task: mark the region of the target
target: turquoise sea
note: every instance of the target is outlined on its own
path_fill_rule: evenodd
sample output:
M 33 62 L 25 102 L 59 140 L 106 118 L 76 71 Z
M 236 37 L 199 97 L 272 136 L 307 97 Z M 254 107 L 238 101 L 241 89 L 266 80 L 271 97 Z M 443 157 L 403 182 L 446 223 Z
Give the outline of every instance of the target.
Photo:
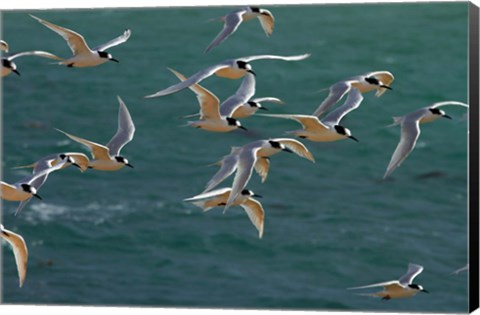
M 3 244 L 3 302 L 9 304 L 142 306 L 222 308 L 419 312 L 466 312 L 468 303 L 467 273 L 449 275 L 467 263 L 467 155 L 468 125 L 464 108 L 452 106 L 442 108 L 455 119 L 425 124 L 415 150 L 387 182 L 380 180 L 401 135 L 398 127 L 386 128 L 391 119 L 435 102 L 449 100 L 468 102 L 468 4 L 463 2 L 445 3 L 365 4 L 267 6 L 277 19 L 273 35 L 267 39 L 256 20 L 244 24 L 225 42 L 206 55 L 202 52 L 223 26 L 208 19 L 219 17 L 235 7 L 211 7 L 2 12 L 3 39 L 8 42 L 12 51 L 45 50 L 66 58 L 72 54 L 62 38 L 27 15 L 34 15 L 83 34 L 93 48 L 131 29 L 130 41 L 108 50 L 120 63 L 111 62 L 94 68 L 72 69 L 49 64 L 50 60 L 32 57 L 16 58 L 21 76 L 12 75 L 3 78 L 2 179 L 13 183 L 29 173 L 12 167 L 28 164 L 46 155 L 68 151 L 87 151 L 55 130 L 54 127 L 105 145 L 117 130 L 118 95 L 125 101 L 136 125 L 136 136 L 121 152 L 135 166 L 114 172 L 88 171 L 82 174 L 74 167 L 52 174 L 39 193 L 44 200 L 32 200 L 19 216 L 13 216 L 17 203 L 4 201 L 2 221 L 5 227 L 23 235 L 30 251 L 26 283 L 20 290 L 12 251 Z M 276 96 L 285 101 L 286 105 L 264 104 L 273 113 L 312 113 L 328 94 L 319 91 L 344 78 L 371 71 L 388 70 L 396 76 L 391 90 L 379 98 L 366 93 L 362 105 L 341 122 L 361 141 L 344 140 L 332 143 L 303 142 L 317 159 L 315 164 L 284 152 L 272 157 L 269 179 L 264 183 L 254 174 L 248 187 L 261 196 L 266 215 L 264 236 L 261 240 L 242 209 L 236 206 L 223 214 L 220 208 L 205 213 L 182 199 L 198 194 L 218 168 L 206 166 L 229 152 L 231 146 L 239 146 L 258 139 L 285 136 L 284 131 L 299 128 L 294 121 L 254 116 L 241 121 L 250 132 L 212 133 L 182 126 L 187 121 L 178 117 L 198 111 L 195 95 L 188 90 L 148 101 L 142 97 L 178 82 L 166 67 L 174 68 L 187 76 L 224 59 L 260 54 L 296 55 L 309 52 L 312 57 L 299 62 L 261 60 L 252 63 L 257 76 L 257 96 Z M 414 280 L 430 292 L 407 299 L 386 301 L 354 294 L 345 288 L 396 279 L 405 273 L 409 262 L 420 264 L 426 269 Z M 223 100 L 235 92 L 241 81 L 211 77 L 201 83 Z M 231 185 L 231 177 L 219 186 Z

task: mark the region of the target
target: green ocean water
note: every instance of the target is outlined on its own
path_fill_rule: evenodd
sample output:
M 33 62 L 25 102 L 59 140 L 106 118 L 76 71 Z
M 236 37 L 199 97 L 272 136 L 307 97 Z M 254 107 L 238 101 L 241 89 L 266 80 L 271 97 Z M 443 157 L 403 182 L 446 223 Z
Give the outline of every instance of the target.
M 3 202 L 3 225 L 23 235 L 29 248 L 28 274 L 23 288 L 19 289 L 13 255 L 6 244 L 3 248 L 3 303 L 24 304 L 174 306 L 226 308 L 466 312 L 468 303 L 467 272 L 452 277 L 449 273 L 467 264 L 467 122 L 464 109 L 452 106 L 443 108 L 453 118 L 424 125 L 415 150 L 388 181 L 380 181 L 399 139 L 399 127 L 385 128 L 396 117 L 437 101 L 452 100 L 467 102 L 468 3 L 436 3 L 267 6 L 277 20 L 272 38 L 266 38 L 256 20 L 242 25 L 232 37 L 205 56 L 202 52 L 221 28 L 221 24 L 207 21 L 234 9 L 223 7 L 2 12 L 3 39 L 9 42 L 11 51 L 46 50 L 66 58 L 71 53 L 63 39 L 28 16 L 28 12 L 81 33 L 92 47 L 112 39 L 129 27 L 133 34 L 128 42 L 108 50 L 120 63 L 108 63 L 95 68 L 73 69 L 51 65 L 49 60 L 32 57 L 15 59 L 22 76 L 13 74 L 3 79 L 3 140 L 2 179 L 11 183 L 29 174 L 27 170 L 11 169 L 55 152 L 86 151 L 53 129 L 57 128 L 100 143 L 107 143 L 117 128 L 118 94 L 125 101 L 136 125 L 135 138 L 121 152 L 136 168 L 110 172 L 88 171 L 83 174 L 72 168 L 52 174 L 40 191 L 43 201 L 34 200 L 15 218 L 16 202 Z M 257 61 L 252 63 L 257 75 L 257 97 L 274 96 L 286 101 L 286 105 L 264 104 L 273 113 L 312 113 L 328 93 L 318 91 L 342 79 L 370 71 L 387 70 L 395 75 L 392 89 L 379 98 L 367 93 L 361 106 L 342 121 L 361 142 L 346 140 L 330 143 L 303 142 L 316 158 L 316 164 L 283 152 L 272 157 L 269 177 L 263 185 L 255 174 L 247 187 L 261 195 L 266 215 L 264 236 L 261 240 L 241 208 L 232 208 L 224 215 L 219 208 L 206 213 L 182 200 L 199 193 L 217 169 L 207 166 L 229 152 L 231 146 L 272 137 L 285 137 L 284 132 L 299 127 L 295 122 L 254 116 L 241 121 L 250 131 L 219 134 L 181 126 L 187 121 L 178 117 L 198 111 L 197 100 L 189 89 L 157 99 L 144 100 L 145 96 L 178 82 L 165 67 L 171 67 L 187 75 L 225 59 L 258 54 L 294 55 L 309 52 L 313 56 L 301 62 Z M 405 273 L 409 261 L 426 267 L 415 280 L 431 292 L 408 299 L 386 301 L 357 295 L 345 288 L 396 279 Z M 240 82 L 212 77 L 200 83 L 223 100 L 235 92 Z M 231 185 L 231 177 L 220 186 Z

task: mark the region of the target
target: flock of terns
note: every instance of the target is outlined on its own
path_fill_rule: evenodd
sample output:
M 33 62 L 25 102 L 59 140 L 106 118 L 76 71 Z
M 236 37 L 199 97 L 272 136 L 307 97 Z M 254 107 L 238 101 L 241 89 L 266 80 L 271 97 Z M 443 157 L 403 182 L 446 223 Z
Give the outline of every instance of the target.
M 189 126 L 213 132 L 228 132 L 238 129 L 247 129 L 238 121 L 253 115 L 259 110 L 265 110 L 262 102 L 283 103 L 280 99 L 273 97 L 254 98 L 256 80 L 251 61 L 266 59 L 290 61 L 300 61 L 308 58 L 310 54 L 292 56 L 262 55 L 229 59 L 206 68 L 188 77 L 173 69 L 169 69 L 181 82 L 145 97 L 154 98 L 168 95 L 189 88 L 196 96 L 200 109 L 199 113 L 184 117 L 198 117 L 198 120 L 188 122 Z M 268 174 L 271 156 L 282 151 L 292 153 L 314 162 L 314 158 L 306 146 L 299 141 L 291 138 L 274 138 L 254 141 L 240 147 L 232 147 L 230 152 L 217 162 L 219 169 L 206 185 L 203 193 L 183 200 L 190 202 L 206 211 L 223 205 L 224 211 L 233 206 L 242 206 L 258 233 L 260 239 L 263 234 L 264 211 L 262 205 L 255 197 L 261 197 L 246 188 L 254 170 L 264 183 Z M 73 135 L 58 129 L 64 135 L 88 148 L 91 158 L 80 152 L 67 152 L 49 155 L 26 167 L 33 168 L 32 174 L 12 184 L 1 181 L 1 199 L 20 202 L 15 214 L 19 213 L 32 197 L 41 198 L 37 193 L 50 173 L 72 165 L 78 167 L 82 172 L 88 169 L 115 171 L 127 166 L 134 168 L 126 158 L 120 155 L 122 148 L 134 138 L 135 126 L 125 103 L 119 96 L 118 130 L 107 144 L 103 145 Z M 340 124 L 346 115 L 360 106 L 365 92 L 376 91 L 377 98 L 391 88 L 394 75 L 387 71 L 374 71 L 342 80 L 330 86 L 328 96 L 312 114 L 260 114 L 265 117 L 295 120 L 303 128 L 286 132 L 299 138 L 317 142 L 328 142 L 346 139 L 357 140 L 349 129 Z M 74 56 L 62 58 L 45 51 L 33 51 L 2 55 L 1 76 L 5 77 L 11 73 L 21 74 L 13 60 L 19 57 L 31 55 L 52 59 L 68 67 L 94 67 L 109 61 L 118 62 L 106 49 L 116 46 L 127 41 L 132 33 L 127 28 L 122 35 L 104 44 L 91 49 L 81 34 L 31 15 L 31 17 L 65 39 Z M 401 137 L 384 174 L 384 180 L 407 158 L 414 148 L 420 134 L 420 124 L 434 121 L 440 118 L 451 118 L 440 107 L 448 105 L 469 106 L 458 101 L 442 101 L 419 109 L 400 117 L 394 117 L 394 125 L 401 125 Z M 217 47 L 235 32 L 242 22 L 258 18 L 267 37 L 273 33 L 274 17 L 270 11 L 255 7 L 244 7 L 219 18 L 224 24 L 223 29 L 207 47 L 205 53 Z M 419 292 L 428 292 L 420 285 L 413 283 L 413 279 L 422 272 L 423 267 L 415 264 L 409 264 L 407 273 L 397 280 L 352 288 L 357 289 L 383 287 L 383 291 L 367 294 L 385 299 L 409 297 Z M 20 286 L 25 282 L 28 254 L 25 242 L 21 236 L 0 226 L 0 235 L 12 245 L 17 266 Z M 243 79 L 237 92 L 222 102 L 211 92 L 198 84 L 213 75 L 229 79 Z M 235 172 L 232 187 L 213 189 Z M 5 41 L 0 41 L 0 50 L 8 53 L 9 47 Z M 345 97 L 345 102 L 334 110 L 329 110 Z M 459 272 L 468 269 L 464 266 Z

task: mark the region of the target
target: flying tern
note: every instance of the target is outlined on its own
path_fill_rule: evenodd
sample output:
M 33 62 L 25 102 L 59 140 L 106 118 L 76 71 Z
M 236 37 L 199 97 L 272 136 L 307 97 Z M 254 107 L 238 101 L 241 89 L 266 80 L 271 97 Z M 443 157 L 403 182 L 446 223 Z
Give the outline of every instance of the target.
M 240 206 L 244 209 L 252 223 L 258 231 L 259 235 L 262 239 L 264 222 L 264 211 L 261 203 L 252 197 L 262 197 L 245 188 L 240 193 L 234 201 L 233 200 L 232 206 Z M 190 198 L 184 199 L 184 201 L 190 202 L 206 211 L 218 206 L 225 206 L 231 192 L 231 188 L 221 188 L 209 192 L 200 194 Z
M 224 41 L 235 32 L 242 22 L 251 20 L 255 18 L 259 19 L 261 26 L 268 38 L 273 32 L 274 24 L 274 16 L 270 11 L 256 7 L 252 7 L 248 6 L 231 12 L 220 18 L 221 21 L 224 22 L 224 26 L 222 30 L 210 44 L 206 49 L 205 52 L 206 53 Z
M 111 171 L 115 171 L 126 166 L 133 168 L 127 159 L 120 155 L 120 152 L 123 147 L 133 139 L 135 131 L 135 126 L 128 110 L 125 104 L 119 96 L 117 96 L 119 103 L 118 128 L 116 133 L 106 145 L 102 145 L 70 134 L 58 129 L 57 130 L 63 133 L 72 140 L 80 143 L 87 147 L 91 152 L 93 159 L 89 162 L 88 167 L 98 170 Z
M 422 266 L 410 263 L 406 274 L 402 276 L 399 280 L 395 280 L 358 287 L 348 288 L 351 289 L 360 289 L 378 287 L 383 287 L 384 290 L 376 293 L 366 294 L 362 294 L 364 295 L 380 297 L 384 300 L 387 300 L 395 298 L 403 298 L 410 297 L 415 295 L 419 292 L 423 292 L 427 293 L 429 292 L 420 285 L 412 283 L 413 279 L 424 270 Z
M 258 167 L 256 162 L 261 158 L 266 158 L 279 152 L 284 151 L 296 154 L 313 162 L 315 161 L 309 150 L 300 142 L 296 140 L 287 138 L 274 138 L 274 139 L 254 141 L 241 147 L 233 148 L 229 156 L 223 157 L 220 169 L 207 184 L 204 193 L 212 189 L 225 179 L 235 172 L 236 172 L 233 183 L 231 192 L 225 206 L 224 211 L 232 205 L 235 199 L 248 183 L 254 169 Z M 268 172 L 268 162 L 265 171 Z M 263 172 L 265 169 L 265 165 L 263 165 Z
M 1 77 L 4 77 L 8 75 L 13 72 L 20 76 L 20 72 L 17 69 L 17 65 L 12 61 L 18 57 L 27 56 L 37 56 L 57 60 L 61 60 L 63 59 L 48 52 L 42 51 L 28 51 L 26 52 L 22 52 L 6 55 L 1 57 L 2 64 L 0 69 Z
M 455 101 L 445 101 L 443 102 L 438 102 L 422 108 L 400 117 L 394 117 L 394 125 L 401 124 L 401 138 L 392 156 L 383 178 L 387 178 L 408 156 L 414 149 L 418 138 L 420 134 L 420 124 L 434 121 L 442 117 L 452 119 L 442 110 L 438 108 L 447 105 L 457 105 L 469 108 L 467 104 Z
M 344 95 L 350 91 L 352 87 L 358 89 L 362 94 L 376 89 L 376 96 L 379 97 L 388 89 L 392 89 L 390 86 L 394 79 L 394 77 L 389 71 L 377 71 L 375 72 L 370 72 L 345 79 L 334 84 L 329 89 L 329 94 L 325 100 L 318 107 L 312 115 L 321 117 L 320 116 L 341 99 Z
M 340 125 L 339 124 L 343 117 L 354 109 L 358 108 L 363 99 L 361 92 L 354 88 L 349 91 L 347 99 L 344 104 L 321 119 L 314 115 L 299 115 L 277 114 L 260 114 L 263 116 L 290 119 L 294 120 L 300 123 L 303 128 L 299 130 L 287 131 L 287 134 L 292 134 L 296 136 L 317 142 L 329 142 L 349 138 L 353 140 L 358 141 L 352 134 L 350 130 Z
M 249 72 L 255 74 L 249 62 L 264 59 L 274 59 L 288 61 L 299 61 L 308 58 L 311 54 L 304 54 L 302 55 L 289 56 L 267 55 L 258 55 L 225 60 L 219 63 L 206 68 L 194 74 L 183 81 L 150 95 L 145 96 L 145 98 L 153 98 L 168 95 L 179 91 L 186 88 L 191 85 L 198 83 L 214 74 L 220 77 L 231 79 L 239 79 Z
M 220 106 L 218 98 L 211 92 L 198 84 L 194 84 L 188 87 L 196 94 L 200 107 L 200 120 L 194 121 L 189 121 L 188 125 L 193 127 L 215 132 L 229 132 L 238 129 L 242 129 L 246 130 L 246 128 L 241 125 L 240 121 L 226 115 L 222 115 L 220 111 Z M 182 81 L 186 79 L 181 73 L 172 69 L 168 69 L 173 73 Z M 254 76 L 251 73 L 244 78 L 244 83 L 254 80 Z M 240 94 L 236 94 L 227 100 L 233 103 L 237 100 L 234 98 L 241 98 Z M 237 101 L 241 103 L 241 99 Z
M 33 163 L 28 165 L 14 167 L 14 169 L 27 168 L 33 168 L 34 173 L 42 170 L 47 163 L 49 163 L 53 166 L 63 161 L 66 158 L 70 156 L 71 160 L 64 164 L 63 168 L 73 165 L 76 166 L 83 172 L 88 168 L 89 159 L 85 154 L 77 152 L 65 152 L 63 153 L 57 153 L 48 155 Z
M 65 152 L 67 153 L 51 154 L 44 157 L 32 164 L 24 166 L 15 167 L 16 169 L 21 168 L 33 168 L 32 174 L 34 175 L 52 167 L 59 163 L 63 163 L 61 169 L 65 168 L 71 165 L 78 167 L 82 172 L 86 170 L 88 166 L 89 161 L 86 155 L 82 153 L 70 152 Z M 48 173 L 44 175 L 36 178 L 32 181 L 30 185 L 38 191 L 46 181 L 48 177 Z M 20 203 L 16 210 L 15 215 L 18 215 L 23 208 L 27 205 L 31 198 L 29 198 L 20 202 Z
M 67 162 L 74 163 L 70 157 L 66 157 L 63 161 L 60 162 L 55 165 L 46 165 L 37 171 L 30 175 L 13 184 L 9 184 L 5 182 L 1 181 L 1 193 L 0 198 L 11 201 L 23 201 L 29 199 L 33 196 L 39 199 L 43 199 L 37 194 L 37 189 L 35 186 L 40 182 L 44 182 L 49 173 L 61 169 Z
M 123 43 L 127 41 L 131 35 L 131 31 L 127 28 L 122 35 L 104 44 L 94 47 L 96 48 L 91 49 L 86 42 L 83 36 L 71 30 L 54 24 L 32 15 L 29 15 L 33 18 L 58 34 L 66 41 L 72 52 L 73 56 L 58 63 L 68 66 L 66 67 L 90 67 L 99 65 L 111 61 L 118 62 L 111 54 L 106 51 L 107 49 Z

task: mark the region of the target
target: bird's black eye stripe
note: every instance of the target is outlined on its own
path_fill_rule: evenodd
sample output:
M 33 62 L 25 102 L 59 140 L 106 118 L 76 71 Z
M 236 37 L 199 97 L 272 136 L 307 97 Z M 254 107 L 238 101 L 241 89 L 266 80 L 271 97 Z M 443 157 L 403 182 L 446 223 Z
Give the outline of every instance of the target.
M 366 77 L 365 80 L 366 81 L 371 84 L 379 85 L 380 84 L 379 80 L 374 77 Z

